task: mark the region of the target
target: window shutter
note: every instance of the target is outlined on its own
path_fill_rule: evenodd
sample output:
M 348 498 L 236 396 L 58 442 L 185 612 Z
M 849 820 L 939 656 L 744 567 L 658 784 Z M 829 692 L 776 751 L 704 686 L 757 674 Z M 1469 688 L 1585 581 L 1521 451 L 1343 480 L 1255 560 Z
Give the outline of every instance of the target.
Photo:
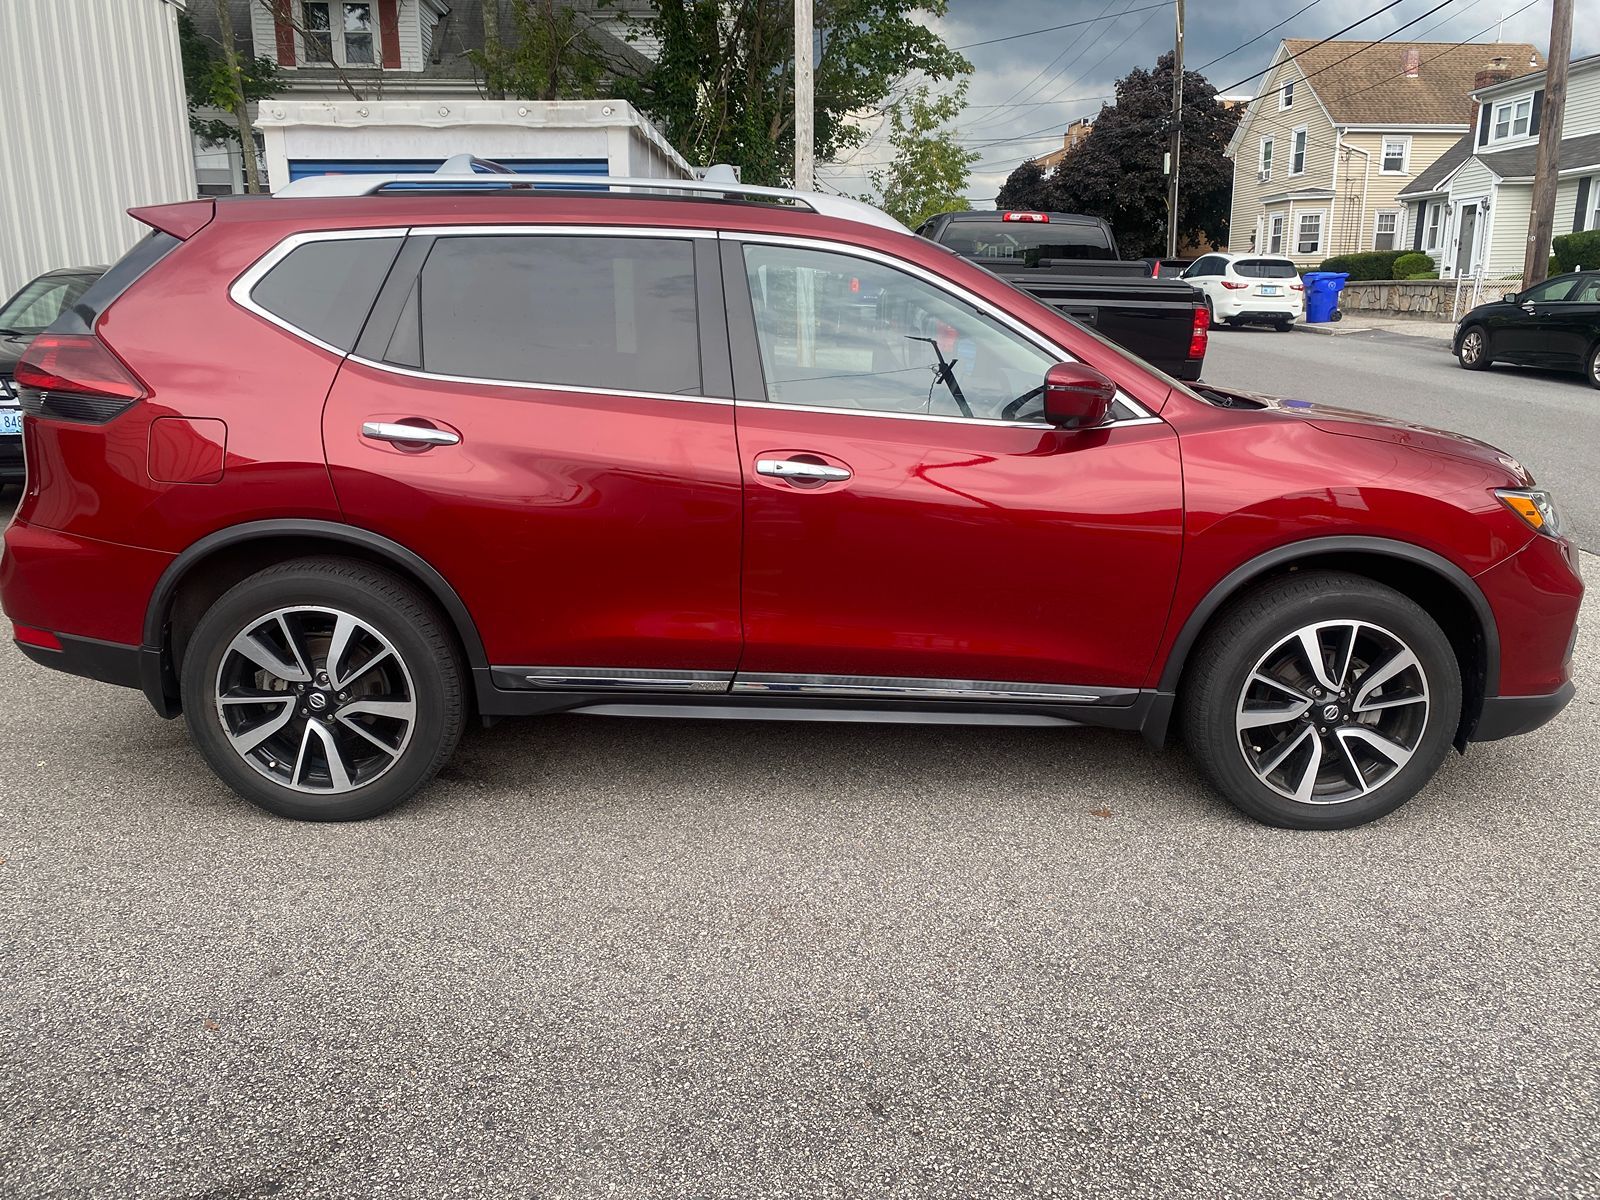
M 1480 110 L 1480 117 L 1478 137 L 1478 142 L 1481 146 L 1487 143 L 1491 120 L 1492 104 L 1485 103 Z
M 1591 189 L 1592 177 L 1583 177 L 1578 182 L 1577 194 L 1572 232 L 1580 232 L 1584 230 Z
M 398 69 L 401 65 L 398 18 L 398 0 L 378 0 L 378 21 L 381 40 L 381 50 L 382 68 L 387 69 Z
M 1415 217 L 1415 227 L 1413 233 L 1413 251 L 1421 251 L 1423 247 L 1425 226 L 1427 221 L 1427 202 L 1423 202 L 1411 207 Z
M 277 62 L 279 66 L 290 67 L 296 66 L 295 49 L 295 33 L 286 11 L 286 4 L 275 3 L 272 7 L 273 13 Z
M 1541 88 L 1533 94 L 1529 128 L 1529 136 L 1535 136 L 1539 135 L 1544 92 Z

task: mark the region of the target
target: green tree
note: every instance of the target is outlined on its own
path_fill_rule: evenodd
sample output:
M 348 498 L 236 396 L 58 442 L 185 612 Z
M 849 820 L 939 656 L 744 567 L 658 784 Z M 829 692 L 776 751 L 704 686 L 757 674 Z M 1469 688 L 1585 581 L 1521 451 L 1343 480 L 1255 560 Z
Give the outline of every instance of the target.
M 200 33 L 187 13 L 180 11 L 178 18 L 180 50 L 190 128 L 201 139 L 217 145 L 233 142 L 241 147 L 248 190 L 260 191 L 259 171 L 247 111 L 248 105 L 273 96 L 281 83 L 277 66 L 270 58 L 240 56 L 233 45 L 231 17 L 225 3 L 217 5 L 222 39 L 220 44 Z M 229 119 L 201 115 L 203 109 L 220 110 L 230 114 Z
M 1103 107 L 1085 141 L 1065 156 L 1043 183 L 1047 208 L 1104 217 L 1112 225 L 1124 257 L 1164 254 L 1167 223 L 1167 179 L 1162 166 L 1171 124 L 1173 55 L 1162 55 L 1154 70 L 1135 69 L 1116 84 L 1116 103 Z M 1217 102 L 1215 90 L 1199 73 L 1185 71 L 1178 227 L 1180 244 L 1197 240 L 1215 247 L 1226 242 L 1234 165 L 1223 155 L 1239 116 Z M 1015 171 L 1000 195 L 1006 197 L 1023 187 L 1026 164 Z
M 864 197 L 912 229 L 938 213 L 970 208 L 965 193 L 971 166 L 980 155 L 959 145 L 952 125 L 966 105 L 965 81 L 951 95 L 936 95 L 925 85 L 916 86 L 890 108 L 888 142 L 895 156 L 889 166 L 868 174 L 874 194 Z
M 551 0 L 511 0 L 512 36 L 502 41 L 498 27 L 498 4 L 486 4 L 484 48 L 468 52 L 468 58 L 483 72 L 486 91 L 495 96 L 541 100 L 584 99 L 599 97 L 614 70 L 572 6 Z
M 1000 209 L 1035 210 L 1048 209 L 1052 203 L 1045 171 L 1035 160 L 1026 160 L 1013 171 L 1000 190 L 996 198 L 996 207 Z
M 743 181 L 762 186 L 789 182 L 793 163 L 793 0 L 654 0 L 656 16 L 647 26 L 660 45 L 656 63 L 639 79 L 620 81 L 619 92 L 652 118 L 687 159 L 698 164 L 729 163 L 741 168 Z M 826 162 L 861 144 L 868 132 L 850 115 L 881 109 L 897 82 L 916 71 L 935 84 L 969 73 L 972 66 L 919 19 L 944 15 L 946 0 L 817 0 L 814 22 L 820 48 L 815 63 L 815 149 L 817 162 Z

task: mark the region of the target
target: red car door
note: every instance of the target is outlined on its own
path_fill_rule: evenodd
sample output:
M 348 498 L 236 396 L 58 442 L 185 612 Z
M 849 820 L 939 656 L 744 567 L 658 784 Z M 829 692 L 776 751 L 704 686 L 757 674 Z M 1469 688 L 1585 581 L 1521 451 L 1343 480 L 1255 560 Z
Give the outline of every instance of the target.
M 802 247 L 724 236 L 723 256 L 739 392 L 739 447 L 746 488 L 743 588 L 745 647 L 735 688 L 915 697 L 1007 692 L 1004 688 L 962 689 L 972 681 L 1133 688 L 1143 684 L 1168 613 L 1181 551 L 1182 493 L 1177 439 L 1166 423 L 1120 401 L 1115 424 L 1089 432 L 1064 432 L 1042 423 L 1037 392 L 1049 364 L 1070 356 L 992 308 L 915 267 L 860 249 Z
M 340 370 L 324 410 L 324 437 L 333 483 L 347 521 L 391 538 L 426 559 L 455 587 L 472 614 L 492 666 L 523 668 L 503 685 L 725 691 L 739 654 L 738 575 L 741 494 L 714 237 L 666 233 L 653 236 L 464 227 L 409 238 L 353 356 Z M 697 309 L 709 313 L 713 329 L 697 321 Z

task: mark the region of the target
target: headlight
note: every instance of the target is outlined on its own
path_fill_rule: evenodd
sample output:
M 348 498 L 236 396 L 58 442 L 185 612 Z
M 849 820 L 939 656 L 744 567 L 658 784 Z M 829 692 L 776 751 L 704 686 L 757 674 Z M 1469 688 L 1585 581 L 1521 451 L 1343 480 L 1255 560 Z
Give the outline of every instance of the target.
M 1535 530 L 1553 537 L 1562 537 L 1561 521 L 1552 495 L 1546 490 L 1499 489 L 1495 493 L 1501 501 Z

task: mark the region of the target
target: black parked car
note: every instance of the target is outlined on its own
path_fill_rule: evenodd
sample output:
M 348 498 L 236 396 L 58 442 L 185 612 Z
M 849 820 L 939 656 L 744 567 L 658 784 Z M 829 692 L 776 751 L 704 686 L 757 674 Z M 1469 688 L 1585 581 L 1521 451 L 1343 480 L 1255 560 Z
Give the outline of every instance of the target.
M 1507 293 L 1501 300 L 1477 306 L 1465 315 L 1454 335 L 1454 351 L 1463 368 L 1482 371 L 1496 362 L 1583 371 L 1590 384 L 1600 388 L 1600 271 L 1590 270 L 1561 275 L 1520 293 Z
M 52 324 L 61 311 L 74 303 L 106 270 L 104 266 L 57 269 L 39 276 L 28 283 L 0 307 L 0 487 L 24 479 L 24 465 L 21 434 L 21 413 L 12 381 L 15 365 L 34 338 Z

